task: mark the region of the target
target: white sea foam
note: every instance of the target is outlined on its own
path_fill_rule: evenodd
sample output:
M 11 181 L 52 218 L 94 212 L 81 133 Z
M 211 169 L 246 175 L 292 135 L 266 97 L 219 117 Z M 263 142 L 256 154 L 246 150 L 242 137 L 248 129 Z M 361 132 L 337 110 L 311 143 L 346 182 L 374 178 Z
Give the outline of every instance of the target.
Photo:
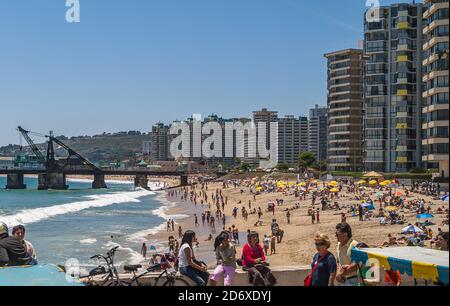
M 144 242 L 148 241 L 148 237 L 149 235 L 153 235 L 165 229 L 165 223 L 163 223 L 150 229 L 140 231 L 130 235 L 128 235 L 126 239 L 133 242 Z
M 92 238 L 86 238 L 88 239 L 83 239 L 79 241 L 82 244 L 92 244 L 98 241 L 96 240 L 98 239 Z
M 155 193 L 144 189 L 136 189 L 135 191 L 115 193 L 99 195 L 92 195 L 84 197 L 89 200 L 75 202 L 64 204 L 25 210 L 22 211 L 13 215 L 5 216 L 0 217 L 0 221 L 4 222 L 10 227 L 20 224 L 26 224 L 35 223 L 58 215 L 62 215 L 81 211 L 86 209 L 98 207 L 103 207 L 121 203 L 133 202 L 135 203 L 140 202 L 139 198 L 153 194 Z
M 180 214 L 175 214 L 171 215 L 166 212 L 177 204 L 166 199 L 164 193 L 160 193 L 155 199 L 164 205 L 156 209 L 152 210 L 152 214 L 160 217 L 166 220 L 171 219 L 178 220 L 183 219 L 189 217 L 188 215 Z M 159 232 L 164 230 L 166 227 L 166 222 L 164 222 L 159 225 L 152 228 L 140 231 L 136 233 L 132 234 L 127 237 L 127 240 L 137 242 L 144 242 L 148 240 L 148 235 L 153 235 Z
M 112 248 L 118 246 L 118 251 L 123 251 L 127 252 L 127 259 L 126 263 L 131 264 L 139 264 L 143 262 L 145 260 L 143 256 L 138 252 L 128 247 L 124 247 L 117 243 L 110 241 L 106 244 L 107 249 L 108 248 Z M 123 264 L 123 262 L 119 262 L 118 261 L 117 266 L 119 266 Z
M 73 178 L 67 178 L 68 183 L 69 182 L 86 183 L 92 183 L 93 179 L 89 179 Z M 121 184 L 128 185 L 135 183 L 132 181 L 112 180 L 105 180 L 105 183 L 117 184 Z

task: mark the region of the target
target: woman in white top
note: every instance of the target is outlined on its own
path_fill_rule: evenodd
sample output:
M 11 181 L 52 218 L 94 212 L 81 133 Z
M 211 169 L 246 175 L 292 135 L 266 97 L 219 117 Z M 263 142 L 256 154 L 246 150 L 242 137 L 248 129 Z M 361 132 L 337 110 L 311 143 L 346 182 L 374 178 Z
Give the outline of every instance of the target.
M 208 282 L 209 276 L 206 264 L 198 261 L 195 258 L 192 246 L 196 239 L 195 232 L 188 230 L 183 234 L 181 245 L 178 256 L 178 262 L 179 270 L 181 274 L 187 276 L 195 282 L 197 286 L 206 286 Z

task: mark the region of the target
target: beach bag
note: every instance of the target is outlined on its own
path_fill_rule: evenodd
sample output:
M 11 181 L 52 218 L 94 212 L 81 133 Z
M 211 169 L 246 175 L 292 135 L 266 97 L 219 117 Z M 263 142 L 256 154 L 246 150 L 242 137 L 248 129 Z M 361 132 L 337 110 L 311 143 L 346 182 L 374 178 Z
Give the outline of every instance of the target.
M 327 254 L 319 258 L 312 270 L 310 274 L 306 277 L 304 281 L 304 285 L 305 287 L 309 287 L 312 286 L 312 277 L 321 260 L 323 260 L 328 254 L 327 252 Z
M 270 269 L 264 264 L 257 264 L 250 267 L 248 267 L 249 277 L 249 282 L 255 286 L 272 286 L 276 284 L 277 280 Z

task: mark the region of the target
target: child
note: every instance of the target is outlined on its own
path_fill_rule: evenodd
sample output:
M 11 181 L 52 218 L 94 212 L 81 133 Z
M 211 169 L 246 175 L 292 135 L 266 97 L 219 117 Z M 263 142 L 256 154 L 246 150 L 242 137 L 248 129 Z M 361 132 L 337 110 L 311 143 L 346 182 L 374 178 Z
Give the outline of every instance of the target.
M 276 237 L 274 234 L 271 239 L 271 255 L 276 253 Z
M 266 256 L 268 255 L 269 246 L 271 241 L 270 237 L 268 235 L 264 235 L 263 244 L 264 251 Z
M 212 275 L 210 279 L 212 286 L 216 286 L 218 281 L 219 277 L 223 275 L 224 279 L 224 286 L 232 286 L 233 281 L 233 277 L 236 269 L 236 250 L 234 244 L 230 242 L 230 233 L 223 231 L 216 239 L 214 245 L 217 261 L 217 266 Z

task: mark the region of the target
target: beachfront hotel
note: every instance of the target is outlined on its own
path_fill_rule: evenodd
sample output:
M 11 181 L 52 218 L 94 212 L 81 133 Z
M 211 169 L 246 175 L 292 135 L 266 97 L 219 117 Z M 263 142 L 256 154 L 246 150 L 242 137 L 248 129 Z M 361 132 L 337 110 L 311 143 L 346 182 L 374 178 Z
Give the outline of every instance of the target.
M 425 8 L 421 3 L 402 3 L 379 7 L 379 21 L 373 21 L 366 11 L 364 21 L 364 52 L 367 57 L 364 80 L 364 109 L 365 113 L 364 128 L 365 136 L 364 152 L 364 166 L 366 171 L 397 172 L 407 172 L 414 168 L 422 167 L 421 115 L 422 111 L 422 50 L 423 40 L 422 35 L 423 15 Z
M 308 151 L 314 154 L 318 162 L 319 161 L 327 161 L 327 151 L 328 129 L 328 122 L 327 118 L 328 114 L 328 108 L 315 105 L 315 107 L 309 110 L 308 125 Z
M 362 171 L 363 117 L 363 71 L 364 67 L 363 50 L 359 49 L 347 49 L 324 54 L 328 62 L 328 151 L 328 169 L 332 171 Z
M 300 153 L 308 151 L 308 117 L 296 117 L 292 115 L 288 115 L 278 119 L 278 163 L 281 164 L 286 163 L 292 165 L 297 165 Z
M 427 9 L 424 13 L 423 17 L 426 21 L 423 31 L 424 40 L 423 49 L 423 59 L 424 73 L 423 77 L 424 87 L 423 97 L 424 101 L 423 116 L 423 138 L 422 142 L 423 148 L 423 154 L 422 159 L 428 168 L 438 168 L 439 172 L 442 177 L 449 177 L 449 69 L 449 0 L 425 0 L 424 3 Z

